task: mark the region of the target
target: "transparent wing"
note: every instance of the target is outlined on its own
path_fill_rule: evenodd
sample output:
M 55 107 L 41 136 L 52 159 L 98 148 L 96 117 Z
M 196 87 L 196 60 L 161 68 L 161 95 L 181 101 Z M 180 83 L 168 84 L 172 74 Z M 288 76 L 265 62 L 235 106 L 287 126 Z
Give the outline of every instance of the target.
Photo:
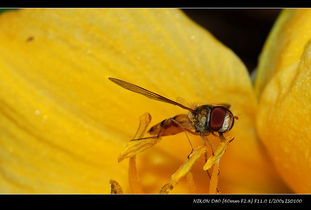
M 111 81 L 124 88 L 129 90 L 143 95 L 149 98 L 160 101 L 176 105 L 182 108 L 190 111 L 194 111 L 194 110 L 179 103 L 169 99 L 160 95 L 143 88 L 125 81 L 119 79 L 113 78 L 107 78 Z

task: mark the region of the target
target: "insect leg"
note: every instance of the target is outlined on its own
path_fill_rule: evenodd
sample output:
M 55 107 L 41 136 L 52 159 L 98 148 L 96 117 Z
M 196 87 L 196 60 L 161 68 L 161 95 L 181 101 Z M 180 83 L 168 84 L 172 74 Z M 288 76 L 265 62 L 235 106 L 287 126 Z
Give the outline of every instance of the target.
M 187 130 L 176 120 L 172 118 L 171 119 L 172 121 L 182 128 L 190 145 L 191 147 L 191 151 L 187 157 L 189 159 L 190 156 L 194 150 L 193 147 L 192 142 L 191 142 L 189 137 L 187 133 Z
M 158 139 L 159 138 L 158 134 L 157 136 L 144 137 L 142 138 L 132 139 L 129 141 L 136 141 L 150 139 Z
M 205 162 L 207 162 L 208 159 L 207 154 L 208 153 L 205 153 L 204 158 L 205 158 Z M 209 171 L 207 169 L 206 171 L 207 175 L 208 173 L 209 179 L 211 179 L 211 175 Z
M 207 153 L 204 154 L 205 161 L 206 163 L 208 159 L 207 154 Z M 206 170 L 207 175 L 208 173 L 209 179 L 211 179 L 211 176 L 208 170 Z
M 222 143 L 223 142 L 228 142 L 228 144 L 232 142 L 234 140 L 234 136 L 232 139 L 228 140 L 224 137 L 223 133 L 219 133 L 219 137 Z
M 203 141 L 206 147 L 208 143 L 210 147 L 212 152 L 212 156 L 214 156 L 214 150 L 213 146 L 210 141 L 209 142 L 206 136 L 201 136 L 203 139 Z M 207 173 L 209 177 L 210 181 L 210 183 L 214 183 L 215 181 L 214 168 L 212 173 L 212 176 L 209 171 L 210 170 L 206 170 Z M 205 154 L 205 161 L 206 163 L 208 159 L 207 154 L 206 152 Z M 216 183 L 216 190 L 218 194 L 219 192 L 219 190 Z M 218 172 L 217 176 L 219 176 L 220 171 L 218 166 L 217 170 L 218 168 Z M 210 192 L 212 188 L 213 189 L 212 185 L 210 188 Z
M 214 149 L 212 143 L 209 141 L 205 135 L 201 135 L 202 138 L 205 146 L 207 146 L 207 143 L 211 149 L 212 154 L 214 157 Z

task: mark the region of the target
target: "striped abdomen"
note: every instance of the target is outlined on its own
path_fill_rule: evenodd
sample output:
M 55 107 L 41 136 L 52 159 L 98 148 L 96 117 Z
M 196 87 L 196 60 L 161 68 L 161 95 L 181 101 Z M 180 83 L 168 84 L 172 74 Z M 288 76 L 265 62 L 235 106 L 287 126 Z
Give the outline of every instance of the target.
M 174 135 L 187 130 L 191 132 L 194 128 L 191 121 L 190 120 L 186 114 L 182 114 L 180 115 L 176 115 L 175 117 L 166 119 L 157 124 L 150 128 L 149 133 L 149 134 L 158 136 L 160 137 L 161 136 Z

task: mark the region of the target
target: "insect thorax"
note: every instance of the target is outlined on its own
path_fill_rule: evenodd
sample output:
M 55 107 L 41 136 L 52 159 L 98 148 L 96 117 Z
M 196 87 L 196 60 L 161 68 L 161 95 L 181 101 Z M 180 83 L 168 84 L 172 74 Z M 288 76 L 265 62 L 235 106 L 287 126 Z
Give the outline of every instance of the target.
M 199 106 L 194 112 L 190 112 L 188 116 L 189 118 L 192 122 L 195 128 L 196 132 L 200 133 L 202 135 L 212 132 L 211 131 L 209 127 L 209 123 L 211 110 L 211 107 L 207 105 L 201 105 L 203 106 Z

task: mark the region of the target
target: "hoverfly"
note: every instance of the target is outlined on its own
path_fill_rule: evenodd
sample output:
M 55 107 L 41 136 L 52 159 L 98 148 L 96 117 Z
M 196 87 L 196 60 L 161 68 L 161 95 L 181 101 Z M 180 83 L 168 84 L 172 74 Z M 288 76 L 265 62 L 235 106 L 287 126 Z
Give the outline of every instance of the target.
M 232 114 L 233 113 L 229 110 L 230 106 L 229 104 L 224 104 L 214 105 L 208 104 L 199 106 L 194 109 L 190 108 L 172 100 L 143 88 L 125 81 L 119 79 L 113 78 L 108 78 L 109 80 L 126 89 L 131 91 L 145 96 L 152 99 L 164 102 L 178 106 L 189 111 L 189 114 L 180 114 L 170 118 L 166 119 L 155 125 L 150 128 L 147 132 L 152 136 L 133 140 L 138 140 L 150 138 L 159 138 L 163 136 L 173 135 L 177 134 L 181 132 L 187 132 L 201 136 L 204 140 L 210 134 L 220 137 L 221 141 L 225 140 L 223 134 L 231 130 L 234 124 L 234 120 L 238 118 Z

